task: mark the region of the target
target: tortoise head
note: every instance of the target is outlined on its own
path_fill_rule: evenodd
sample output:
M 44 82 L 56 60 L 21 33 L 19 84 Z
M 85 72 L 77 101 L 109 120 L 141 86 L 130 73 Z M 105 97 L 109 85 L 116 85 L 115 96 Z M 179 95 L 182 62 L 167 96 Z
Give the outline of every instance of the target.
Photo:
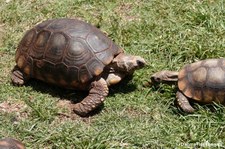
M 162 71 L 156 73 L 151 76 L 151 78 L 150 78 L 152 83 L 165 83 L 170 84 L 170 83 L 178 81 L 178 72 L 173 71 L 169 71 L 166 70 Z
M 118 69 L 123 72 L 129 74 L 131 74 L 136 70 L 144 67 L 146 64 L 145 60 L 142 57 L 138 56 L 128 55 L 124 53 L 122 53 L 120 54 L 114 58 L 113 63 L 115 66 L 116 64 L 116 69 Z

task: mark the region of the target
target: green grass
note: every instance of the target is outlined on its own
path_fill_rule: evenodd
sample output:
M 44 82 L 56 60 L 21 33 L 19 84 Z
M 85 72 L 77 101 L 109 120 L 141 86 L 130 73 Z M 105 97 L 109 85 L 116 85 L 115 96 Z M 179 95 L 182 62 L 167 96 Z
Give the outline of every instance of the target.
M 197 112 L 190 115 L 184 114 L 174 106 L 175 94 L 175 86 L 161 85 L 157 88 L 143 88 L 142 83 L 147 80 L 152 73 L 163 69 L 178 70 L 185 64 L 203 59 L 225 57 L 225 2 L 221 0 L 185 0 L 181 1 L 175 0 L 161 0 L 143 1 L 129 0 L 107 1 L 66 0 L 62 1 L 52 0 L 48 2 L 41 0 L 34 1 L 30 0 L 25 1 L 21 0 L 0 0 L 0 103 L 8 103 L 9 108 L 0 108 L 0 138 L 7 136 L 17 138 L 26 144 L 27 148 L 101 148 L 216 148 L 225 148 L 225 107 L 215 104 L 213 112 L 209 107 L 196 105 Z M 16 48 L 25 31 L 39 22 L 51 18 L 61 18 L 59 17 L 79 18 L 97 26 L 119 45 L 124 48 L 126 52 L 144 57 L 149 64 L 143 69 L 136 71 L 133 78 L 127 85 L 123 82 L 110 89 L 110 94 L 106 99 L 104 106 L 97 114 L 87 118 L 82 118 L 72 114 L 67 108 L 57 106 L 60 98 L 78 98 L 86 94 L 68 91 L 36 81 L 31 81 L 28 85 L 21 87 L 16 87 L 11 84 L 9 73 L 15 64 L 14 57 Z

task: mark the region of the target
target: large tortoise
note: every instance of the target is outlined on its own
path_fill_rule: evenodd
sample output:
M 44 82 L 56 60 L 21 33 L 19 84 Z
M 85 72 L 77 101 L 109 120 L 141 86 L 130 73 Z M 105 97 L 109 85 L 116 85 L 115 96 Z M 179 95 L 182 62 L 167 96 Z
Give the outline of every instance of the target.
M 206 104 L 216 102 L 214 103 L 219 103 L 225 105 L 225 58 L 220 58 L 222 59 L 209 59 L 195 62 L 195 63 L 185 65 L 179 72 L 171 71 L 166 71 L 166 70 L 159 72 L 156 73 L 151 76 L 151 80 L 153 83 L 156 82 L 161 83 L 159 82 L 170 83 L 179 81 L 178 82 L 178 89 L 179 89 L 176 94 L 178 105 L 184 111 L 188 113 L 192 113 L 196 110 L 192 107 L 189 102 L 189 98 L 200 103 L 202 103 Z
M 132 75 L 135 70 L 141 68 L 145 65 L 145 60 L 139 56 L 134 56 L 123 53 L 125 52 L 97 28 L 81 20 L 63 18 L 59 19 L 54 19 L 45 21 L 28 30 L 20 42 L 16 52 L 16 62 L 17 64 L 12 71 L 12 75 L 11 78 L 14 85 L 23 85 L 31 78 L 35 78 L 45 82 L 57 85 L 65 88 L 83 90 L 89 90 L 89 95 L 80 102 L 74 105 L 73 109 L 75 113 L 84 116 L 95 109 L 102 104 L 105 98 L 108 94 L 108 86 L 118 83 L 127 75 Z

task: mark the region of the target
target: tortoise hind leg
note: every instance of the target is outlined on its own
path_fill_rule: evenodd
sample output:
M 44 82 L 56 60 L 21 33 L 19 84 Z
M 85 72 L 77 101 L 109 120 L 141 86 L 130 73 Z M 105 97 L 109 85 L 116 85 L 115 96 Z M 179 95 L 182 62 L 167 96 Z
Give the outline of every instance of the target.
M 20 86 L 24 84 L 28 81 L 30 77 L 25 74 L 20 70 L 18 66 L 15 66 L 13 70 L 12 69 L 11 78 L 13 84 L 16 85 Z
M 89 91 L 89 95 L 81 101 L 81 102 L 74 105 L 73 110 L 75 113 L 81 116 L 86 116 L 87 114 L 95 109 L 100 106 L 103 102 L 105 98 L 108 94 L 108 87 L 106 82 L 103 78 L 99 78 L 101 79 L 95 81 L 91 83 L 91 89 Z
M 177 91 L 176 95 L 178 104 L 181 109 L 185 112 L 189 113 L 193 113 L 195 111 L 191 105 L 190 104 L 186 96 L 185 96 L 179 91 Z

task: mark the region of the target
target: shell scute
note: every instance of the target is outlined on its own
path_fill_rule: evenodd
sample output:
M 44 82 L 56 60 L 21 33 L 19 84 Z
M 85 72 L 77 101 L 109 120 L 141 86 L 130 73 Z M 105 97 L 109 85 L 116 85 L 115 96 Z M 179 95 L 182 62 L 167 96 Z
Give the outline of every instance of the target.
M 78 82 L 79 78 L 79 69 L 77 67 L 73 66 L 72 67 L 68 67 L 69 76 L 68 74 L 67 78 L 68 82 L 70 83 L 74 82 L 72 81 Z
M 202 62 L 202 66 L 209 68 L 213 67 L 217 67 L 218 65 L 218 61 L 219 63 L 218 59 L 206 59 L 208 60 L 203 60 Z
M 38 33 L 37 36 L 36 40 L 34 44 L 35 48 L 39 49 L 44 50 L 44 49 L 46 46 L 49 38 L 51 34 L 51 32 L 47 31 L 42 31 Z
M 211 103 L 213 101 L 215 92 L 213 89 L 209 88 L 205 88 L 203 91 L 203 97 L 201 101 L 205 103 Z
M 221 69 L 223 68 L 217 67 L 212 67 L 214 68 L 209 68 L 208 71 L 208 75 L 206 83 L 206 86 L 209 86 L 213 88 L 218 88 L 225 87 L 225 72 Z
M 96 59 L 97 58 L 93 58 L 87 62 L 87 66 L 89 71 L 96 76 L 101 75 L 99 74 L 103 71 L 104 67 L 104 64 Z
M 104 34 L 99 32 L 95 33 L 96 32 L 91 32 L 87 37 L 87 42 L 95 53 L 97 53 L 103 51 L 107 49 L 111 46 L 111 42 L 113 42 L 107 38 L 105 38 Z
M 64 60 L 63 60 L 66 65 L 71 66 L 81 67 L 82 65 L 86 64 L 86 62 L 92 58 L 93 57 L 94 57 L 93 53 L 91 51 L 85 43 L 84 41 L 80 40 L 75 40 L 77 41 L 72 41 L 69 46 L 69 47 L 66 52 L 64 58 Z
M 50 80 L 54 80 L 53 74 L 54 75 L 53 71 L 55 68 L 55 64 L 51 62 L 44 60 L 33 60 L 33 75 L 32 77 L 48 82 L 52 83 L 54 82 L 48 80 L 52 79 Z
M 63 54 L 66 48 L 68 42 L 67 39 L 64 34 L 60 33 L 53 33 L 53 34 L 49 40 L 48 47 L 45 51 L 45 58 L 50 61 L 55 62 L 60 62 L 61 59 L 62 61 Z
M 73 26 L 69 26 L 68 29 L 64 30 L 65 34 L 70 35 L 70 37 L 75 38 L 79 38 L 86 39 L 88 35 L 92 29 L 92 27 L 88 24 L 84 23 L 80 21 L 77 21 L 75 25 L 75 23 L 73 23 Z
M 53 19 L 51 20 L 47 20 L 40 23 L 35 26 L 35 28 L 38 32 L 44 29 L 45 28 L 53 22 L 56 20 Z
M 79 82 L 80 80 L 83 84 L 84 83 L 88 81 L 91 80 L 92 76 L 93 77 L 91 73 L 89 72 L 87 67 L 85 65 L 81 67 L 79 71 Z
M 191 72 L 197 69 L 197 67 L 198 69 L 200 65 L 201 66 L 202 61 L 198 61 L 191 64 L 188 64 L 183 67 L 183 69 L 185 69 L 189 72 Z
M 95 54 L 98 59 L 104 64 L 107 65 L 111 62 L 114 57 L 114 56 L 107 51 L 105 51 Z
M 26 52 L 28 48 L 26 47 L 29 47 L 31 44 L 36 35 L 36 34 L 35 30 L 31 29 L 32 30 L 27 31 L 20 43 L 20 47 L 21 45 L 23 48 L 21 50 Z
M 206 81 L 207 75 L 207 69 L 204 67 L 200 67 L 196 69 L 191 73 L 189 73 L 188 77 L 189 75 L 189 82 L 190 80 L 192 84 L 196 84 L 195 83 L 201 86 L 203 86 Z
M 187 97 L 192 98 L 193 96 L 193 88 L 189 86 L 184 89 L 186 90 L 183 90 L 183 92 Z
M 194 90 L 193 96 L 192 94 L 193 97 L 192 98 L 198 101 L 202 100 L 203 99 L 202 94 L 202 90 L 200 88 L 200 90 L 196 88 L 192 90 Z
M 222 90 L 217 92 L 214 100 L 215 100 L 215 102 L 223 104 L 225 104 L 225 91 Z

